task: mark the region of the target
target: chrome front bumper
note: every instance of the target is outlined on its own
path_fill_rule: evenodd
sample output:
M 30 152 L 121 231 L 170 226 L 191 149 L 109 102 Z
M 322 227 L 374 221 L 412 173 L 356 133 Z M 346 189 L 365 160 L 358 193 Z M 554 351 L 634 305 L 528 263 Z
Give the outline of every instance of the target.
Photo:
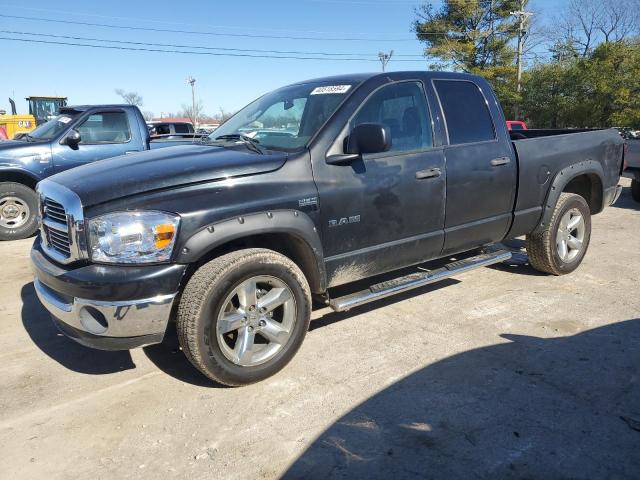
M 95 348 L 107 350 L 127 349 L 161 342 L 167 327 L 175 298 L 177 293 L 130 301 L 100 301 L 64 296 L 56 292 L 35 278 L 34 283 L 36 294 L 45 308 L 56 318 L 58 327 L 68 336 L 82 344 Z

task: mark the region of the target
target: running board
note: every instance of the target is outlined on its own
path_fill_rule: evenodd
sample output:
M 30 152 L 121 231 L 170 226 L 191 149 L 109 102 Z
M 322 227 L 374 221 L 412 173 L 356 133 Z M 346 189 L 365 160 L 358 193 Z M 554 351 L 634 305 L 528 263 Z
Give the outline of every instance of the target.
M 338 312 L 345 311 L 370 302 L 430 284 L 470 270 L 502 262 L 511 258 L 513 253 L 505 250 L 500 250 L 495 252 L 483 254 L 450 263 L 441 268 L 435 270 L 419 272 L 376 284 L 365 290 L 330 300 L 329 305 L 332 309 Z

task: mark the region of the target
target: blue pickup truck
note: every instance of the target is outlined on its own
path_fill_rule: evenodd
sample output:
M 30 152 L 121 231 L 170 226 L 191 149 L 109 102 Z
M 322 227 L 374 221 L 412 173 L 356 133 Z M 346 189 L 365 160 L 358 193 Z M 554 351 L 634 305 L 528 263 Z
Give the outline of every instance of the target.
M 22 239 L 32 235 L 37 229 L 37 196 L 34 188 L 40 180 L 62 171 L 102 159 L 158 148 L 194 142 L 198 139 L 193 135 L 162 137 L 150 137 L 147 125 L 139 109 L 131 105 L 86 105 L 62 107 L 57 117 L 18 139 L 0 143 L 0 240 Z

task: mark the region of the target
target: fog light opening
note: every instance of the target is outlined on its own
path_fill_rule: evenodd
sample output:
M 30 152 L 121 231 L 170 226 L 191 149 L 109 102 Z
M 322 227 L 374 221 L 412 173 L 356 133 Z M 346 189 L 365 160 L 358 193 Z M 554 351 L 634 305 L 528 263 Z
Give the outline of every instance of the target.
M 85 306 L 81 308 L 79 315 L 81 324 L 89 333 L 96 334 L 104 334 L 108 328 L 108 323 L 104 315 L 100 311 L 93 307 L 89 306 Z

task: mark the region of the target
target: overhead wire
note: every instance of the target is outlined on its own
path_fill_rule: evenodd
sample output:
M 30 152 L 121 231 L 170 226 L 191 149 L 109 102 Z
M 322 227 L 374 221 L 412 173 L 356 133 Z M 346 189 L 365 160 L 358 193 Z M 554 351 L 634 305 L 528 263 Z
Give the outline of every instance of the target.
M 20 38 L 0 36 L 0 40 L 13 41 L 17 42 L 58 45 L 104 49 L 134 51 L 136 51 L 196 55 L 226 57 L 237 57 L 260 58 L 326 61 L 350 61 L 379 62 L 380 59 L 340 57 L 333 57 L 313 56 L 315 57 L 292 55 L 274 55 L 260 54 L 200 51 L 166 49 L 135 47 L 130 47 L 111 45 L 100 45 L 84 43 L 55 41 L 51 40 L 42 40 L 26 38 Z M 426 60 L 397 59 L 396 62 L 421 62 Z
M 131 41 L 89 37 L 51 34 L 36 32 L 31 32 L 0 29 L 0 33 L 15 35 L 25 35 L 43 37 L 99 42 L 159 47 L 186 48 L 208 50 L 267 53 L 272 54 L 290 54 L 307 55 L 330 56 L 348 56 L 350 57 L 363 56 L 363 57 L 377 55 L 377 53 L 358 53 L 299 51 L 295 50 L 277 50 L 249 49 L 225 47 L 220 47 L 163 43 Z M 423 55 L 415 54 L 394 54 L 394 57 L 423 58 Z
M 409 38 L 384 38 L 362 37 L 317 37 L 301 36 L 279 35 L 270 35 L 246 33 L 237 33 L 185 30 L 123 25 L 107 24 L 103 23 L 56 19 L 50 18 L 13 15 L 2 13 L 0 18 L 6 18 L 71 25 L 76 25 L 138 31 L 144 31 L 162 33 L 172 33 L 201 35 L 223 37 L 248 38 L 295 40 L 322 41 L 348 41 L 371 42 L 415 42 L 415 37 Z M 435 34 L 446 34 L 441 32 L 432 32 Z

